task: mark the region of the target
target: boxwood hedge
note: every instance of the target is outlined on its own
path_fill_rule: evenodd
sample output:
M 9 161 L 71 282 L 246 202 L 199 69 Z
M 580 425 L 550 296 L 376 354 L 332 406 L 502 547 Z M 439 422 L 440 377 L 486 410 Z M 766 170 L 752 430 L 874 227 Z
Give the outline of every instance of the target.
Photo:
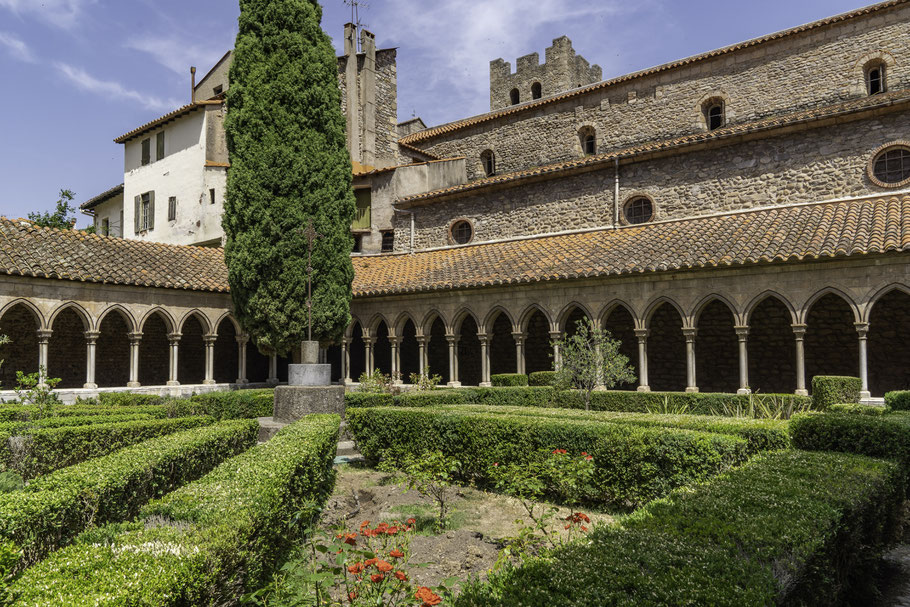
M 105 456 L 62 469 L 34 480 L 22 490 L 0 495 L 0 538 L 14 542 L 20 546 L 23 555 L 20 567 L 28 566 L 66 543 L 89 526 L 126 520 L 136 515 L 143 504 L 205 474 L 222 461 L 251 447 L 258 438 L 258 424 L 251 420 L 239 420 L 188 430 L 142 442 Z
M 8 405 L 0 407 L 0 422 L 29 421 L 49 418 L 124 415 L 147 415 L 154 418 L 163 418 L 169 416 L 167 407 L 160 405 L 120 407 L 103 407 L 96 405 L 87 405 L 83 403 L 79 405 L 60 405 L 45 409 L 32 405 Z
M 540 371 L 536 372 L 529 373 L 529 386 L 550 386 L 554 385 L 556 379 L 556 375 L 555 371 Z
M 0 431 L 12 433 L 22 433 L 31 428 L 49 428 L 90 425 L 101 423 L 108 423 L 156 419 L 148 414 L 132 414 L 101 416 L 70 416 L 42 418 L 30 421 L 0 422 Z
M 854 403 L 842 403 L 840 404 L 834 404 L 829 406 L 826 411 L 833 413 L 843 413 L 861 415 L 881 416 L 891 413 L 892 409 L 888 406 L 869 405 Z
M 862 384 L 861 379 L 857 377 L 841 376 L 814 376 L 811 383 L 812 389 L 813 409 L 823 411 L 831 405 L 841 403 L 858 403 Z
M 336 449 L 339 426 L 339 416 L 313 415 L 283 429 L 270 441 L 226 461 L 206 476 L 146 505 L 140 513 L 141 520 L 131 524 L 112 524 L 81 535 L 75 543 L 60 550 L 24 572 L 9 590 L 17 605 L 40 606 L 59 605 L 59 597 L 67 597 L 68 605 L 93 605 L 122 606 L 147 605 L 166 606 L 234 604 L 241 593 L 264 583 L 298 537 L 299 526 L 289 527 L 288 522 L 300 511 L 315 512 L 330 494 L 334 479 L 332 464 Z
M 495 387 L 518 386 L 528 386 L 529 384 L 528 376 L 524 374 L 512 373 L 505 373 L 503 374 L 492 374 L 490 378 L 490 383 Z
M 910 416 L 902 411 L 880 416 L 857 415 L 841 413 L 809 414 L 795 416 L 790 422 L 791 436 L 794 447 L 801 449 L 815 451 L 836 451 L 885 458 L 892 457 L 902 459 L 906 464 L 910 464 Z
M 910 410 L 910 391 L 893 391 L 884 394 L 885 404 L 895 410 Z
M 172 399 L 151 395 L 124 393 L 101 393 L 98 398 L 98 406 L 116 407 L 163 406 L 169 417 L 182 417 L 192 415 L 209 415 L 219 420 L 232 419 L 247 419 L 271 416 L 273 411 L 274 389 L 248 389 L 244 390 L 207 392 L 187 398 Z
M 660 496 L 679 486 L 701 481 L 745 460 L 748 450 L 746 441 L 738 437 L 672 428 L 643 427 L 594 421 L 535 416 L 497 415 L 425 408 L 374 408 L 349 410 L 348 425 L 363 456 L 376 460 L 390 455 L 397 457 L 407 453 L 420 454 L 438 449 L 461 462 L 460 479 L 486 483 L 494 463 L 528 462 L 539 450 L 565 449 L 572 453 L 588 452 L 595 457 L 596 483 L 600 492 L 598 499 L 618 508 L 628 507 Z
M 902 477 L 894 463 L 855 455 L 784 450 L 763 455 L 705 484 L 677 491 L 626 518 L 621 526 L 599 527 L 582 540 L 519 567 L 493 575 L 488 583 L 474 582 L 455 600 L 456 607 L 529 607 L 609 605 L 651 607 L 670 605 L 702 605 L 735 606 L 868 604 L 873 570 L 883 547 L 895 537 L 904 490 Z

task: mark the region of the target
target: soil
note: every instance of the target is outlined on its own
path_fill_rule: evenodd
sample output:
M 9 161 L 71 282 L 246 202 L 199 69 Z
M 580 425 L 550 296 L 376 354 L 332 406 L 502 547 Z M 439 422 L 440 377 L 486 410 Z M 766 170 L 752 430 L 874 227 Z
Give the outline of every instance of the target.
M 370 468 L 345 465 L 339 467 L 334 493 L 328 501 L 320 523 L 326 529 L 336 529 L 341 525 L 354 532 L 362 521 L 369 520 L 373 526 L 381 522 L 403 521 L 412 517 L 417 520 L 417 533 L 411 541 L 410 575 L 418 585 L 435 586 L 448 577 L 457 577 L 464 581 L 473 578 L 485 579 L 506 543 L 505 539 L 516 535 L 522 525 L 515 521 L 522 519 L 531 523 L 519 500 L 467 487 L 456 487 L 447 530 L 437 535 L 432 530 L 436 510 L 433 502 L 414 491 L 408 491 L 390 475 Z M 612 522 L 611 515 L 586 512 L 594 524 Z M 559 516 L 564 518 L 570 514 L 569 508 L 559 508 Z M 426 564 L 415 569 L 414 564 Z

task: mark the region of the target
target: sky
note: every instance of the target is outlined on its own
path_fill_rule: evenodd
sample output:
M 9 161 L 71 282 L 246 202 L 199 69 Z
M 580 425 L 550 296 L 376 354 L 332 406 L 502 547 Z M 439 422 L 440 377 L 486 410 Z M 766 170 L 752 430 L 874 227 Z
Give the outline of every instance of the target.
M 188 102 L 190 96 L 189 65 L 197 66 L 201 77 L 234 43 L 239 6 L 237 0 L 0 0 L 0 215 L 23 218 L 28 212 L 53 209 L 60 188 L 72 189 L 80 203 L 123 181 L 123 149 L 111 140 Z M 360 6 L 360 23 L 375 33 L 378 48 L 398 47 L 399 119 L 420 116 L 429 127 L 489 111 L 489 61 L 501 57 L 515 66 L 516 57 L 537 51 L 542 59 L 553 38 L 569 35 L 578 54 L 601 66 L 607 79 L 857 8 L 869 3 L 857 0 L 728 0 L 721 11 L 714 0 L 367 0 Z M 323 28 L 340 50 L 344 23 L 351 21 L 351 8 L 342 0 L 323 0 Z M 80 227 L 89 219 L 80 214 Z

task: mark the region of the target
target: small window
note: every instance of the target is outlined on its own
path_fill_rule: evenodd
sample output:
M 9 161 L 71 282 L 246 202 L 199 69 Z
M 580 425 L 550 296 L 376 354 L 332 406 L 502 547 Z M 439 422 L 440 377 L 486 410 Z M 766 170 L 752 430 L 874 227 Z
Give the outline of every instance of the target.
M 455 221 L 450 230 L 452 241 L 461 245 L 468 244 L 473 239 L 474 233 L 472 224 L 468 221 L 465 220 Z
M 873 158 L 870 168 L 871 177 L 876 184 L 885 187 L 898 187 L 910 183 L 910 147 L 902 146 L 889 147 Z
M 105 236 L 110 236 L 110 223 L 109 218 L 103 218 L 101 224 L 101 234 Z
M 363 238 L 361 234 L 354 234 L 353 237 L 354 243 L 353 241 L 353 246 L 352 253 L 362 253 L 362 242 Z
M 708 104 L 705 111 L 706 117 L 706 123 L 709 130 L 715 130 L 724 126 L 724 107 L 722 102 L 713 102 Z
M 540 82 L 536 82 L 532 84 L 531 91 L 532 95 L 532 99 L 540 99 L 542 96 L 542 88 Z
M 146 193 L 141 195 L 139 228 L 141 232 L 150 230 L 151 220 L 151 202 L 150 193 Z
M 209 190 L 210 200 L 210 204 L 214 205 L 216 202 L 216 192 L 214 188 Z
M 168 221 L 176 221 L 176 216 L 177 198 L 173 196 L 169 197 L 168 204 Z
M 625 219 L 628 224 L 642 224 L 651 221 L 654 215 L 653 203 L 648 197 L 640 196 L 631 199 L 624 205 L 624 215 Z
M 884 64 L 876 64 L 867 69 L 866 76 L 868 93 L 870 96 L 883 93 L 886 91 L 885 82 L 885 68 Z
M 150 147 L 151 139 L 146 139 L 141 142 L 141 165 L 144 166 L 150 164 L 151 160 Z
M 223 91 L 223 85 L 218 85 L 214 87 L 213 91 L 215 95 L 220 95 Z
M 512 105 L 517 105 L 520 101 L 520 93 L 517 88 L 513 88 L 510 92 L 510 100 Z
M 485 175 L 489 177 L 496 175 L 496 169 L 495 156 L 492 150 L 485 150 L 481 155 L 481 161 Z
M 156 160 L 162 160 L 165 156 L 165 132 L 163 131 L 158 133 L 156 137 Z
M 587 156 L 596 154 L 596 135 L 595 130 L 591 127 L 584 127 L 579 132 L 579 138 L 583 154 Z
M 381 252 L 386 253 L 393 252 L 394 248 L 394 231 L 389 230 L 381 232 L 382 238 Z

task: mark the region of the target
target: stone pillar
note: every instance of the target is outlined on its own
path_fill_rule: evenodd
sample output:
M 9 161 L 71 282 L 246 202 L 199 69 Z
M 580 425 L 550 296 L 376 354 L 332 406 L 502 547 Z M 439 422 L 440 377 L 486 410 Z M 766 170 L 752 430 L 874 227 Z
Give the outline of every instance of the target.
M 427 374 L 427 348 L 430 338 L 419 334 L 416 338 L 418 344 L 419 366 L 419 372 L 422 374 Z
M 860 399 L 869 399 L 871 395 L 868 384 L 868 371 L 867 364 L 868 360 L 867 351 L 867 337 L 869 329 L 869 323 L 855 323 L 855 327 L 858 334 L 859 344 L 859 373 L 862 384 L 860 395 Z
M 128 334 L 130 345 L 130 365 L 129 380 L 127 387 L 133 388 L 140 387 L 139 376 L 139 363 L 140 345 L 143 334 L 142 332 L 134 332 Z
M 554 369 L 558 370 L 561 366 L 561 355 L 559 343 L 563 336 L 563 332 L 559 331 L 551 331 L 549 334 L 553 350 Z
M 401 384 L 403 383 L 400 370 L 400 349 L 401 337 L 394 336 L 389 336 L 388 338 L 391 348 L 391 375 L 393 383 L 397 384 Z
M 94 331 L 86 331 L 84 334 L 86 342 L 87 352 L 86 377 L 86 381 L 83 388 L 88 389 L 97 389 L 96 376 L 96 349 L 97 341 L 100 336 L 100 332 Z
M 203 381 L 203 385 L 210 385 L 215 384 L 214 375 L 214 347 L 218 337 L 216 333 L 215 335 L 207 335 L 203 336 L 203 340 L 205 348 L 205 377 Z
M 169 369 L 169 379 L 167 383 L 168 386 L 179 386 L 180 384 L 178 377 L 178 365 L 179 345 L 182 335 L 181 333 L 172 333 L 167 336 L 170 346 Z
M 650 392 L 648 380 L 648 367 L 647 340 L 649 333 L 649 329 L 635 329 L 634 332 L 638 341 L 639 365 L 639 385 L 637 389 L 640 392 Z
M 267 383 L 271 385 L 276 385 L 279 383 L 278 372 L 278 358 L 276 353 L 272 353 L 270 356 L 269 367 L 269 376 L 267 379 Z
M 482 334 L 478 333 L 478 338 L 481 348 L 481 378 L 480 387 L 491 387 L 490 352 L 490 348 L 491 336 L 488 334 Z
M 736 394 L 745 395 L 751 394 L 751 390 L 749 386 L 748 369 L 748 351 L 747 347 L 749 330 L 749 326 L 736 326 L 734 328 L 738 338 L 739 358 L 739 388 Z
M 686 369 L 687 385 L 684 392 L 690 393 L 694 393 L 699 391 L 696 380 L 695 339 L 697 335 L 697 328 L 682 328 L 686 343 Z
M 372 375 L 374 369 L 373 346 L 373 338 L 364 336 L 362 340 L 364 344 L 365 354 L 365 370 L 368 375 Z
M 39 386 L 46 387 L 45 381 L 47 377 L 49 354 L 49 341 L 53 332 L 52 330 L 38 330 L 37 334 L 38 338 L 39 352 Z
M 351 339 L 347 338 L 342 338 L 342 377 L 344 385 L 352 383 L 352 380 L 350 376 L 350 349 Z
M 791 326 L 794 333 L 796 349 L 796 373 L 797 385 L 795 394 L 798 395 L 808 396 L 808 391 L 806 387 L 804 341 L 805 334 L 808 326 L 804 324 L 793 324 Z
M 236 336 L 238 346 L 238 377 L 235 383 L 242 384 L 250 383 L 247 377 L 247 349 L 249 341 L 249 335 L 243 334 Z
M 516 373 L 521 374 L 526 374 L 525 345 L 525 341 L 527 337 L 527 333 L 517 332 L 512 334 L 516 347 Z
M 451 387 L 460 387 L 461 385 L 458 379 L 458 366 L 457 362 L 458 350 L 457 345 L 459 337 L 455 335 L 446 335 L 446 341 L 448 342 L 449 350 L 449 370 L 450 380 L 447 385 Z

